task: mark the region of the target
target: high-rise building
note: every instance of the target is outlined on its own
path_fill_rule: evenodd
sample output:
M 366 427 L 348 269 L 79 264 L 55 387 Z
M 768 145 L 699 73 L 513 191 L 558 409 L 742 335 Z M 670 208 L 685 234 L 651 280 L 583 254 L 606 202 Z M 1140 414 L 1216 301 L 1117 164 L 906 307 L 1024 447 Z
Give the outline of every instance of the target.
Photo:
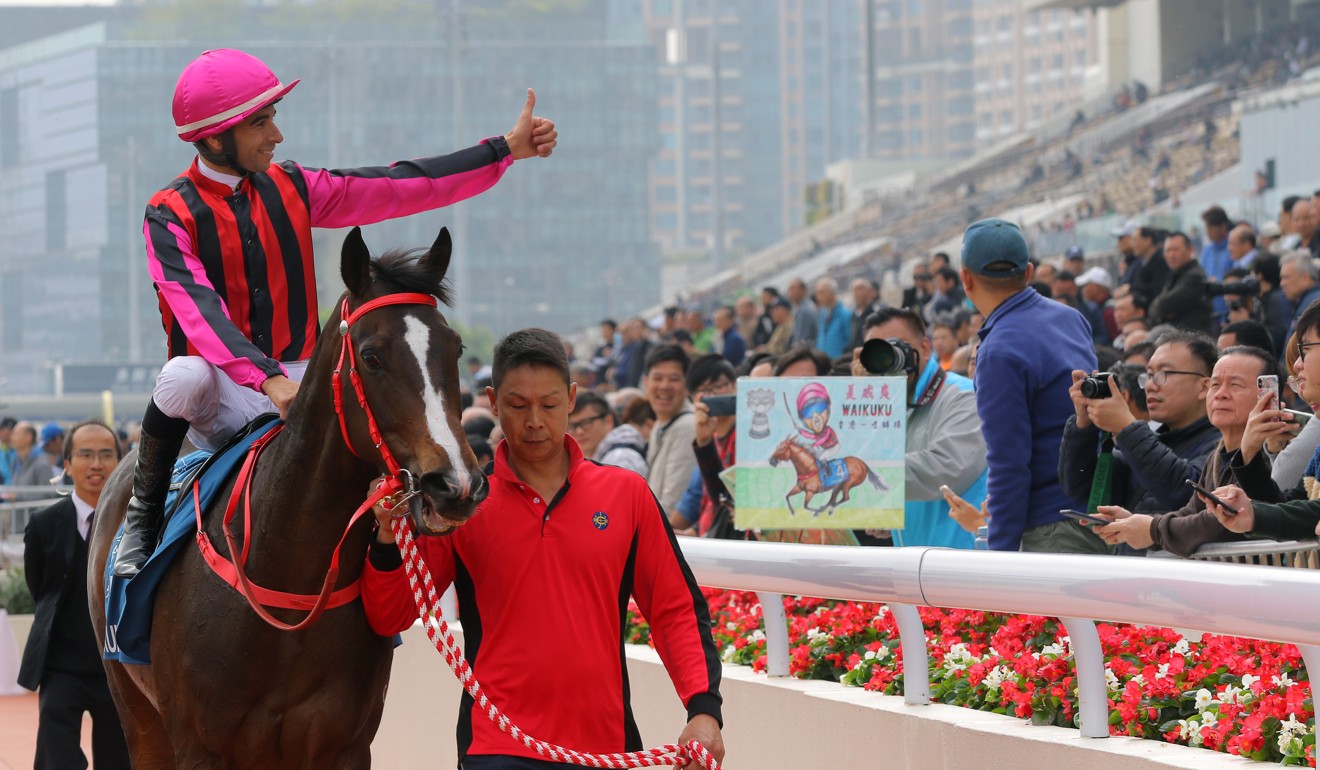
M 644 37 L 641 17 L 617 0 L 590 0 L 550 11 L 495 12 L 489 5 L 454 1 L 414 19 L 368 12 L 368 17 L 337 20 L 303 4 L 247 9 L 225 27 L 182 34 L 176 25 L 188 23 L 168 8 L 128 8 L 120 21 L 77 27 L 4 50 L 0 60 L 0 224 L 7 242 L 0 254 L 0 370 L 7 392 L 49 392 L 56 384 L 52 363 L 161 362 L 165 347 L 141 237 L 142 213 L 151 194 L 188 166 L 194 150 L 176 137 L 169 111 L 174 82 L 184 65 L 204 49 L 240 41 L 284 78 L 304 80 L 278 107 L 285 140 L 277 154 L 308 166 L 349 168 L 457 150 L 512 127 L 530 85 L 538 89 L 537 113 L 555 118 L 562 140 L 552 159 L 519 162 L 496 188 L 460 206 L 371 226 L 365 236 L 372 249 L 427 246 L 443 224 L 456 239 L 451 269 L 459 305 L 452 316 L 501 334 L 527 325 L 567 331 L 655 304 L 659 297 L 659 256 L 648 229 L 647 184 L 648 164 L 657 146 L 654 54 Z M 322 315 L 342 289 L 338 267 L 343 232 L 314 230 Z M 105 385 L 131 389 L 150 388 L 149 378 Z
M 866 13 L 865 28 L 869 30 L 866 53 L 868 74 L 866 123 L 868 127 L 865 157 L 887 160 L 955 158 L 971 155 L 975 148 L 974 123 L 975 119 L 973 21 L 972 0 L 864 0 Z
M 1085 99 L 1088 82 L 1099 79 L 1097 34 L 1098 28 L 1093 10 L 1029 10 L 1029 0 L 1014 0 L 1006 3 L 977 3 L 974 9 L 975 45 L 976 141 L 982 144 L 1025 130 L 1034 128 L 1051 115 L 1075 109 Z
M 863 0 L 868 14 L 868 104 L 866 157 L 887 160 L 922 160 L 964 157 L 1005 135 L 1033 127 L 1052 114 L 1076 108 L 1086 96 L 1087 74 L 1097 68 L 1097 27 L 1092 10 L 1028 10 L 1034 0 Z
M 655 48 L 659 74 L 658 93 L 660 148 L 653 162 L 650 181 L 652 233 L 663 251 L 709 253 L 718 267 L 730 256 L 765 247 L 804 225 L 804 193 L 806 186 L 823 178 L 826 164 L 856 155 L 860 147 L 863 76 L 859 2 L 851 0 L 645 0 L 645 14 L 649 40 Z

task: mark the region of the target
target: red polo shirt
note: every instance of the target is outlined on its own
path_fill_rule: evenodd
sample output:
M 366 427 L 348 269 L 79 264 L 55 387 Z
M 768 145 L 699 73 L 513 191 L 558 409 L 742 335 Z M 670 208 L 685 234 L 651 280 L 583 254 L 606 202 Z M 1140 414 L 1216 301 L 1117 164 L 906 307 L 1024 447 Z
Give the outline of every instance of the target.
M 548 501 L 518 479 L 507 463 L 507 444 L 500 444 L 490 477 L 491 492 L 471 521 L 450 536 L 419 538 L 419 548 L 437 586 L 456 583 L 462 614 L 466 656 L 487 695 L 527 734 L 580 751 L 606 753 L 643 749 L 628 701 L 629 689 L 623 647 L 624 614 L 631 594 L 651 624 L 653 639 L 690 717 L 701 712 L 720 719 L 720 661 L 710 633 L 709 610 L 661 509 L 643 478 L 630 471 L 585 460 L 574 439 L 564 438 L 571 460 L 567 482 L 554 499 Z M 374 546 L 363 576 L 362 597 L 368 618 L 375 632 L 388 636 L 409 627 L 418 615 L 395 548 Z M 465 692 L 458 727 L 459 756 L 493 754 L 539 757 L 498 729 Z

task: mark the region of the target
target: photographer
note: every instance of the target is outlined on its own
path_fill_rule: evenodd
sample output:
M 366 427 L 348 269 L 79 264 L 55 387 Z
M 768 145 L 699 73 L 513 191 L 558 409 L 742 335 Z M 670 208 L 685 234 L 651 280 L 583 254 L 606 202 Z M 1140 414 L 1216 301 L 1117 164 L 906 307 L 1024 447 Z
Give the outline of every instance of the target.
M 1064 492 L 1079 500 L 1090 500 L 1089 508 L 1113 504 L 1138 512 L 1165 512 L 1185 505 L 1191 494 L 1184 481 L 1189 478 L 1196 479 L 1219 433 L 1207 417 L 1206 402 L 1209 378 L 1218 356 L 1213 342 L 1201 335 L 1177 332 L 1167 336 L 1151 356 L 1148 367 L 1137 383 L 1145 392 L 1149 418 L 1163 424 L 1156 432 L 1134 414 L 1129 404 L 1130 394 L 1122 390 L 1112 374 L 1090 379 L 1081 371 L 1073 371 L 1073 384 L 1069 391 L 1077 413 L 1065 425 L 1059 460 L 1059 474 Z M 1107 487 L 1101 463 L 1107 446 L 1112 448 Z
M 1209 282 L 1205 285 L 1206 296 L 1222 298 L 1224 308 L 1222 313 L 1217 316 L 1221 327 L 1235 322 L 1259 319 L 1259 311 L 1256 301 L 1260 286 L 1258 281 L 1243 268 L 1233 268 L 1226 275 L 1223 283 Z
M 1281 267 L 1279 257 L 1272 255 L 1261 255 L 1252 264 L 1252 274 L 1259 284 L 1257 306 L 1260 319 L 1268 329 L 1276 352 L 1284 350 L 1284 345 L 1288 338 L 1288 329 L 1292 314 L 1292 306 L 1280 287 L 1281 275 Z
M 712 536 L 729 536 L 732 529 L 732 496 L 719 476 L 720 471 L 735 464 L 735 416 L 727 409 L 712 414 L 711 406 L 705 403 L 705 399 L 716 396 L 736 397 L 736 377 L 733 367 L 717 354 L 710 354 L 693 361 L 687 376 L 688 389 L 693 395 L 695 419 L 693 448 L 703 489 L 696 529 L 698 534 L 705 536 L 715 527 L 718 534 Z
M 852 372 L 853 376 L 907 375 L 908 399 L 905 466 L 906 494 L 904 529 L 893 530 L 895 546 L 926 545 L 973 549 L 975 539 L 952 518 L 940 487 L 947 485 L 974 506 L 980 506 L 986 495 L 986 450 L 971 380 L 942 370 L 932 355 L 923 318 L 909 309 L 885 308 L 869 316 L 864 324 L 864 345 L 853 352 Z

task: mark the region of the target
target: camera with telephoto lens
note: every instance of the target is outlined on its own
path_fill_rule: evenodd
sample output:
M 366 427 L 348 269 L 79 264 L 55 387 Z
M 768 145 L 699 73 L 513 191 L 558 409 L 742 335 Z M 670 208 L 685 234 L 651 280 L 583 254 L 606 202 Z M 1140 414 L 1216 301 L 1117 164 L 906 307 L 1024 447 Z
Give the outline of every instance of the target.
M 912 374 L 918 371 L 919 363 L 919 355 L 912 346 L 900 339 L 891 338 L 887 339 L 872 339 L 865 342 L 862 347 L 859 360 L 865 370 L 872 375 L 889 375 Z
M 1254 296 L 1259 293 L 1260 281 L 1253 277 L 1246 277 L 1239 281 L 1222 283 L 1207 281 L 1204 285 L 1203 292 L 1205 296 L 1213 297 L 1225 295 Z

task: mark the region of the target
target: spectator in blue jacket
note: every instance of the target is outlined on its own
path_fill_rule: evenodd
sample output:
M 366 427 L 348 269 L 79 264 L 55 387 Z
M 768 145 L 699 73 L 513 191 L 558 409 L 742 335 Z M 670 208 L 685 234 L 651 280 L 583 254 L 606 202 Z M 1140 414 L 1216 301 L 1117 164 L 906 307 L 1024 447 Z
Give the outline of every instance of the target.
M 815 301 L 818 308 L 818 329 L 815 347 L 824 352 L 833 360 L 847 352 L 851 336 L 851 319 L 849 311 L 839 302 L 837 281 L 827 277 L 819 280 L 816 287 Z
M 1106 554 L 1105 543 L 1087 529 L 1074 525 L 1058 513 L 1061 508 L 1078 508 L 1080 504 L 1063 493 L 1059 483 L 1058 460 L 1064 425 L 1075 412 L 1069 393 L 1073 370 L 1095 371 L 1097 363 L 1088 322 L 1077 310 L 1045 299 L 1028 287 L 1033 275 L 1025 240 L 1016 225 L 996 217 L 973 223 L 964 234 L 961 277 L 968 297 L 986 319 L 981 329 L 975 374 L 976 401 L 987 448 L 990 549 Z

